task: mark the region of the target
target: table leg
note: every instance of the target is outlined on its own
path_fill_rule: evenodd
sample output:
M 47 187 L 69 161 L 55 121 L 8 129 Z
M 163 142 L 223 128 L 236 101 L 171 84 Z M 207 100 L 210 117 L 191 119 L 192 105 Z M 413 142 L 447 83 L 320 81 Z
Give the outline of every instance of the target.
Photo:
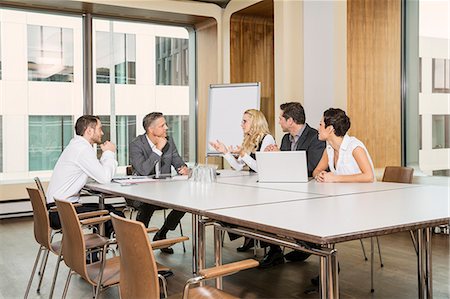
M 372 237 L 370 238 L 371 248 L 370 258 L 371 268 L 371 293 L 375 292 L 374 291 L 374 237 Z
M 338 274 L 338 270 L 337 251 L 333 248 L 332 244 L 327 246 L 331 249 L 329 255 L 327 258 L 327 288 L 328 298 L 333 299 L 338 299 L 339 297 L 339 287 Z
M 214 242 L 215 262 L 215 266 L 218 266 L 222 265 L 222 235 L 223 233 L 218 227 L 214 226 Z M 216 288 L 221 290 L 223 289 L 222 280 L 222 276 L 220 276 L 216 278 Z
M 418 297 L 419 299 L 423 299 L 424 297 L 424 284 L 425 278 L 424 280 L 423 265 L 424 242 L 423 239 L 423 229 L 417 229 L 417 236 L 418 252 L 417 257 L 418 277 Z
M 432 246 L 431 241 L 432 237 L 432 233 L 431 229 L 433 229 L 429 227 L 425 229 L 425 255 L 426 267 L 425 271 L 426 271 L 425 275 L 426 281 L 426 290 L 427 298 L 433 298 L 432 277 Z
M 197 228 L 198 238 L 197 243 L 198 247 L 198 270 L 201 270 L 206 268 L 206 254 L 205 233 L 205 224 L 201 221 L 203 217 L 199 216 L 198 215 L 197 222 L 198 220 Z
M 192 263 L 192 270 L 195 275 L 198 271 L 198 254 L 197 250 L 198 230 L 198 220 L 199 216 L 194 214 L 192 214 Z
M 338 263 L 337 252 L 338 251 L 334 250 L 333 251 L 330 258 L 331 270 L 332 275 L 332 279 L 331 283 L 332 283 L 334 297 L 333 295 L 332 298 L 339 299 L 339 268 Z
M 105 209 L 105 198 L 103 194 L 101 192 L 99 195 L 99 209 L 101 210 Z M 99 234 L 103 236 L 105 236 L 105 223 L 104 222 L 100 224 L 99 225 Z M 110 238 L 112 236 L 106 236 L 106 237 Z
M 325 256 L 320 256 L 320 276 L 319 274 L 320 281 L 319 286 L 320 298 L 322 299 L 327 298 L 327 287 L 326 289 L 327 283 L 327 274 L 326 276 L 327 270 L 328 258 Z

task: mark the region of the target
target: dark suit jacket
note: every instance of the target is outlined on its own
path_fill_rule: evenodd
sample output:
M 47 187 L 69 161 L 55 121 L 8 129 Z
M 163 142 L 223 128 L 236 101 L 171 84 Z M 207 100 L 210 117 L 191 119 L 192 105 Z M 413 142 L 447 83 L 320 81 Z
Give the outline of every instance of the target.
M 133 167 L 136 175 L 151 175 L 155 174 L 155 166 L 158 161 L 161 161 L 161 174 L 171 174 L 171 164 L 177 169 L 185 164 L 179 154 L 172 138 L 168 136 L 168 142 L 162 150 L 163 153 L 161 157 L 152 151 L 152 150 L 144 133 L 136 137 L 130 144 L 130 163 Z
M 304 130 L 297 143 L 296 148 L 297 151 L 302 150 L 306 151 L 307 158 L 308 176 L 312 177 L 312 173 L 316 167 L 320 160 L 322 156 L 326 146 L 326 142 L 318 140 L 318 131 L 312 128 L 306 123 Z M 289 133 L 283 136 L 280 149 L 282 151 L 291 151 L 291 143 L 289 139 Z

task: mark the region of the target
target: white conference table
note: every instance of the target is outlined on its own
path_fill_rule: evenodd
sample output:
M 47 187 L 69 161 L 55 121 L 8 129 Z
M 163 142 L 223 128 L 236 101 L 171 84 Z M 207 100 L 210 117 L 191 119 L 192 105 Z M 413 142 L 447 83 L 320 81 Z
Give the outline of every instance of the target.
M 263 188 L 254 175 L 233 177 L 229 174 L 218 179 L 216 183 L 203 184 L 189 181 L 165 180 L 126 186 L 113 183 L 103 185 L 99 184 L 87 184 L 88 189 L 112 195 L 125 197 L 164 207 L 192 213 L 193 217 L 193 265 L 204 266 L 204 216 L 214 220 L 223 221 L 248 229 L 249 235 L 256 230 L 269 234 L 275 238 L 287 238 L 311 242 L 327 246 L 339 242 L 409 230 L 417 230 L 419 250 L 418 259 L 418 272 L 419 298 L 432 297 L 431 278 L 431 227 L 450 222 L 449 188 L 441 187 L 388 183 L 352 184 L 330 184 L 311 182 L 300 184 L 265 184 Z M 339 298 L 336 250 L 325 250 L 316 253 L 321 257 L 321 279 L 326 282 L 321 290 L 321 297 Z
M 217 182 L 222 184 L 226 184 L 242 186 L 248 186 L 267 189 L 309 193 L 321 195 L 332 196 L 383 191 L 390 190 L 408 188 L 413 188 L 422 185 L 381 182 L 369 183 L 321 183 L 311 179 L 309 182 L 301 183 L 259 183 L 257 174 L 253 174 L 242 176 L 232 176 L 228 171 L 224 171 L 224 176 L 219 176 Z
M 264 189 L 260 189 L 248 186 L 238 186 L 216 183 L 204 184 L 186 180 L 172 179 L 158 180 L 145 183 L 138 183 L 130 185 L 122 185 L 114 182 L 107 184 L 89 183 L 84 187 L 89 191 L 109 195 L 118 196 L 143 202 L 163 207 L 190 213 L 192 214 L 192 236 L 193 272 L 196 273 L 198 269 L 198 265 L 204 265 L 203 254 L 198 255 L 198 252 L 204 252 L 204 236 L 205 236 L 203 224 L 199 221 L 204 214 L 208 210 L 257 205 L 288 201 L 303 200 L 320 197 L 321 195 L 295 192 Z M 100 196 L 100 200 L 104 201 L 104 196 Z

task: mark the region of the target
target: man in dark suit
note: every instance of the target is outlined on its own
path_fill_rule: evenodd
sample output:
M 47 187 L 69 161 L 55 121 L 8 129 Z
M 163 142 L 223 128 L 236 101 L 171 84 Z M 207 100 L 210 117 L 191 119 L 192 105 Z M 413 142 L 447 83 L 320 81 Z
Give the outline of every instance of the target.
M 288 102 L 280 105 L 280 110 L 279 123 L 283 131 L 287 133 L 283 136 L 280 148 L 275 145 L 272 145 L 266 148 L 266 151 L 299 151 L 301 150 L 306 151 L 308 174 L 311 177 L 314 170 L 322 157 L 326 144 L 318 139 L 318 131 L 310 127 L 305 121 L 305 114 L 303 106 L 297 102 Z M 260 267 L 267 268 L 284 262 L 284 257 L 280 247 L 277 245 L 270 245 L 270 250 L 260 263 Z M 294 251 L 286 255 L 286 258 L 290 260 L 301 260 L 305 259 L 310 255 L 298 251 Z
M 153 175 L 157 178 L 162 175 L 171 173 L 171 166 L 174 166 L 178 173 L 183 175 L 188 174 L 189 170 L 179 154 L 172 138 L 167 136 L 167 126 L 166 121 L 162 113 L 158 112 L 152 112 L 144 117 L 143 124 L 146 133 L 138 136 L 130 143 L 130 162 L 134 170 L 134 174 L 146 176 Z M 169 230 L 174 230 L 185 213 L 183 212 L 172 210 L 169 214 L 160 230 L 155 235 L 153 240 L 165 239 L 166 235 Z M 153 213 L 158 207 L 150 204 L 134 201 L 133 205 L 139 210 L 136 219 L 148 226 L 150 220 Z M 165 248 L 160 251 L 171 254 L 173 254 L 173 248 Z

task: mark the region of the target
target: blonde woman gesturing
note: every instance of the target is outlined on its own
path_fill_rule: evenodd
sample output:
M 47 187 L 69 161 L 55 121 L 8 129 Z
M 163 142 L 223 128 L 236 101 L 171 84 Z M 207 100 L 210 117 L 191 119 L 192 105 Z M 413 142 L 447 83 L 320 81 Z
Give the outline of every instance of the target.
M 275 140 L 269 131 L 267 121 L 264 115 L 260 110 L 250 109 L 244 112 L 241 125 L 242 131 L 243 129 L 244 138 L 241 146 L 227 146 L 218 140 L 215 142 L 210 142 L 210 145 L 217 151 L 223 154 L 223 156 L 228 162 L 232 168 L 238 171 L 242 170 L 245 165 L 248 165 L 251 170 L 257 172 L 258 170 L 255 155 L 255 151 L 264 151 L 267 146 L 275 144 Z M 232 154 L 238 155 L 237 160 Z

